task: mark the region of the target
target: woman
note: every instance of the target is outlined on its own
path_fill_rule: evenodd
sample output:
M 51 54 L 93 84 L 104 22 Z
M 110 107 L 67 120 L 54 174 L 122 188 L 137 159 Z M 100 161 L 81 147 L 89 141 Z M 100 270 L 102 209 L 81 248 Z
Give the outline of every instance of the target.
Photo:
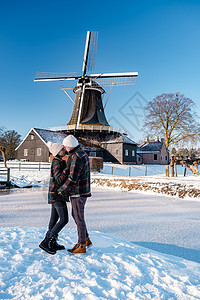
M 65 182 L 69 174 L 69 162 L 67 162 L 62 159 L 66 154 L 65 149 L 63 145 L 59 143 L 52 143 L 49 148 L 50 152 L 52 153 L 54 157 L 51 166 L 50 181 L 49 185 L 48 202 L 51 206 L 51 215 L 49 223 L 49 229 L 46 234 L 46 236 L 42 242 L 40 243 L 39 247 L 44 250 L 50 254 L 55 254 L 57 250 L 64 250 L 65 248 L 64 246 L 57 244 L 58 234 L 62 229 L 68 222 L 68 212 L 66 203 L 69 199 L 68 195 L 58 195 L 57 191 L 60 186 Z

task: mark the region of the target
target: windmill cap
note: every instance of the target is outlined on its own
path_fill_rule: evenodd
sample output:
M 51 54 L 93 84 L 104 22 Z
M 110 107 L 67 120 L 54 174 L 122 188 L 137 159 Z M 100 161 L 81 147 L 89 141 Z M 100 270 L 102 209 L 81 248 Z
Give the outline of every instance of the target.
M 49 151 L 53 154 L 51 155 L 55 156 L 64 148 L 62 144 L 58 143 L 52 143 L 49 148 Z
M 78 146 L 79 144 L 78 140 L 72 135 L 68 135 L 65 139 L 64 137 L 63 144 L 64 146 L 74 148 Z

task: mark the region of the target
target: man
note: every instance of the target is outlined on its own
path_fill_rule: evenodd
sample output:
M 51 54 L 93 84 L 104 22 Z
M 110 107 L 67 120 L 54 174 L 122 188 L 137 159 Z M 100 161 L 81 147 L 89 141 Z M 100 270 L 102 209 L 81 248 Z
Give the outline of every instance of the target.
M 89 238 L 84 217 L 84 209 L 87 198 L 91 196 L 90 187 L 90 167 L 89 158 L 87 154 L 83 150 L 80 146 L 78 141 L 73 135 L 69 135 L 63 140 L 63 144 L 70 157 L 70 170 L 69 175 L 66 181 L 58 190 L 58 194 L 69 194 L 71 202 L 72 208 L 72 216 L 74 219 L 77 226 L 78 236 L 78 242 L 72 249 L 68 249 L 69 252 L 74 253 L 86 253 L 86 247 L 93 245 Z

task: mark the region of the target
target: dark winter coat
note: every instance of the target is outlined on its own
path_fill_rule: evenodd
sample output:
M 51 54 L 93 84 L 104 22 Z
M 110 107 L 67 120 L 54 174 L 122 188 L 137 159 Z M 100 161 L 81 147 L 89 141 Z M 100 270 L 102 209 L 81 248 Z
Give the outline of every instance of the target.
M 57 200 L 65 201 L 69 201 L 69 197 L 67 194 L 58 196 L 58 192 L 57 191 L 60 186 L 67 180 L 67 176 L 69 175 L 69 171 L 70 165 L 69 167 L 70 162 L 67 162 L 61 159 L 60 157 L 56 156 L 55 158 L 54 156 L 51 166 L 50 179 L 49 188 L 48 199 L 48 203 L 51 204 Z
M 78 146 L 71 151 L 70 152 L 71 155 L 70 160 L 70 172 L 68 178 L 64 184 L 58 189 L 58 193 L 59 192 L 63 195 L 67 192 L 70 196 L 77 195 L 88 197 L 92 196 L 91 195 L 90 188 L 90 165 L 89 158 L 88 156 L 80 146 Z

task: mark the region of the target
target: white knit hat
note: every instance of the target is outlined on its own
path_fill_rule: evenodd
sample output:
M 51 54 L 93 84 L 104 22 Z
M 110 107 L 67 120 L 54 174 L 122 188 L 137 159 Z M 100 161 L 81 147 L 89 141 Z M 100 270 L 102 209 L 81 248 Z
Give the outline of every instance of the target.
M 65 139 L 64 137 L 63 144 L 64 146 L 74 148 L 78 146 L 79 144 L 78 140 L 72 135 L 68 135 Z
M 54 155 L 52 156 L 55 156 L 64 148 L 62 144 L 58 143 L 52 143 L 49 148 L 50 152 Z

